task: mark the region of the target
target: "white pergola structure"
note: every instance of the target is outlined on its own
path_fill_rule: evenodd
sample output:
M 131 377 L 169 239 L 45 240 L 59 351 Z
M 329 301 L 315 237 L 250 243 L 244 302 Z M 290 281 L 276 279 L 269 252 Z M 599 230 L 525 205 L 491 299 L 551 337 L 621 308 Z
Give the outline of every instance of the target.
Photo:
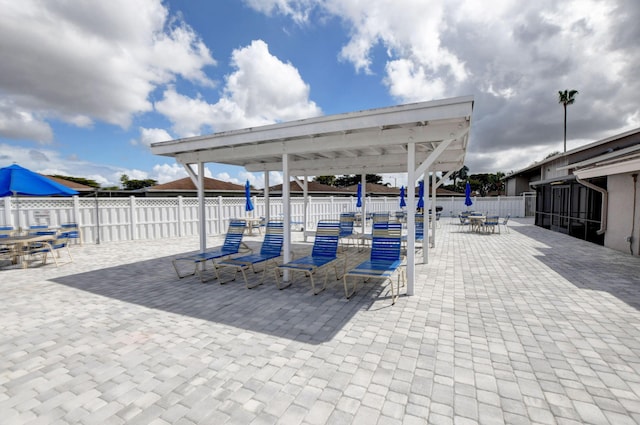
M 289 181 L 293 177 L 306 176 L 361 174 L 363 182 L 366 174 L 395 173 L 408 173 L 407 202 L 407 295 L 414 295 L 415 257 L 415 184 L 419 178 L 434 172 L 432 187 L 435 200 L 435 171 L 457 171 L 463 166 L 468 143 L 473 107 L 473 97 L 467 96 L 312 118 L 151 144 L 153 154 L 173 157 L 184 166 L 198 188 L 200 227 L 200 249 L 206 249 L 204 194 L 203 183 L 204 163 L 217 163 L 240 166 L 251 172 L 264 172 L 267 221 L 269 217 L 269 171 L 279 171 L 283 173 L 284 262 L 291 260 L 290 205 Z M 426 263 L 429 243 L 426 236 L 423 253 Z M 425 200 L 429 193 L 429 179 L 425 177 Z M 198 164 L 197 176 L 190 167 Z

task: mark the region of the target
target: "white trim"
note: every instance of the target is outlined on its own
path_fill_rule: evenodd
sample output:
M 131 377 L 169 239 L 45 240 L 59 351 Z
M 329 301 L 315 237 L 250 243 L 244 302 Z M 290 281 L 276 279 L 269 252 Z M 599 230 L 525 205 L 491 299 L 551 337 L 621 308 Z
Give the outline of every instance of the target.
M 598 166 L 581 170 L 574 170 L 574 174 L 580 179 L 592 178 L 620 174 L 631 173 L 640 171 L 640 158 L 633 158 L 635 159 Z

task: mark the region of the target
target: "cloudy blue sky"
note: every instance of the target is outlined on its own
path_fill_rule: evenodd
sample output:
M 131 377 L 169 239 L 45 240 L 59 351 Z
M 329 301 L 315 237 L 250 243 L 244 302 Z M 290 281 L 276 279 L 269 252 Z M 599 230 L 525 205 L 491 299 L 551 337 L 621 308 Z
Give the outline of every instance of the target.
M 558 90 L 579 89 L 576 103 L 568 111 L 568 148 L 572 148 L 640 126 L 640 79 L 637 74 L 640 67 L 640 3 L 636 0 L 541 0 L 535 1 L 499 0 L 488 3 L 471 0 L 131 0 L 90 1 L 72 0 L 0 0 L 0 167 L 16 163 L 40 172 L 90 178 L 104 185 L 117 184 L 121 175 L 164 182 L 187 176 L 180 165 L 150 153 L 149 144 L 158 141 L 309 117 L 466 95 L 476 97 L 467 164 L 472 173 L 518 170 L 562 148 L 563 111 L 558 102 Z M 241 183 L 247 178 L 259 188 L 264 176 L 209 163 L 207 175 Z M 404 176 L 387 176 L 387 181 L 404 183 Z

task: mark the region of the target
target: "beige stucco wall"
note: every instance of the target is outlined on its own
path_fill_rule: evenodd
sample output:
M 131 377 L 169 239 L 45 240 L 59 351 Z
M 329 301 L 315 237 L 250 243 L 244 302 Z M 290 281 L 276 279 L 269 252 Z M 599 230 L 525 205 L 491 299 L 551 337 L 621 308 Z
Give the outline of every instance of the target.
M 524 192 L 531 192 L 534 190 L 529 186 L 530 181 L 539 181 L 541 176 L 537 175 L 525 177 L 517 176 L 506 180 L 506 185 L 505 190 L 507 196 L 520 196 Z
M 634 255 L 638 255 L 640 244 L 640 183 L 636 182 L 636 200 L 635 217 L 632 217 L 633 213 L 634 191 L 634 183 L 631 174 L 609 175 L 607 184 L 608 192 L 608 206 L 607 229 L 605 236 L 605 246 L 624 252 L 630 253 L 629 244 L 626 240 L 628 236 L 632 236 L 633 240 L 632 246 Z M 635 219 L 635 228 L 632 235 L 632 228 Z

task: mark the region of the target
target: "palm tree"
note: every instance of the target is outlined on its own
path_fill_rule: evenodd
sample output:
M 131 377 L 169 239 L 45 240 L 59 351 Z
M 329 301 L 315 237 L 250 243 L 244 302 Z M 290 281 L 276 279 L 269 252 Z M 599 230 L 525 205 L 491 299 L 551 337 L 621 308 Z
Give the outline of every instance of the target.
M 559 91 L 559 103 L 563 104 L 564 112 L 564 152 L 566 152 L 566 133 L 567 111 L 567 105 L 572 105 L 575 101 L 575 96 L 579 92 L 576 90 L 565 90 L 563 91 Z

